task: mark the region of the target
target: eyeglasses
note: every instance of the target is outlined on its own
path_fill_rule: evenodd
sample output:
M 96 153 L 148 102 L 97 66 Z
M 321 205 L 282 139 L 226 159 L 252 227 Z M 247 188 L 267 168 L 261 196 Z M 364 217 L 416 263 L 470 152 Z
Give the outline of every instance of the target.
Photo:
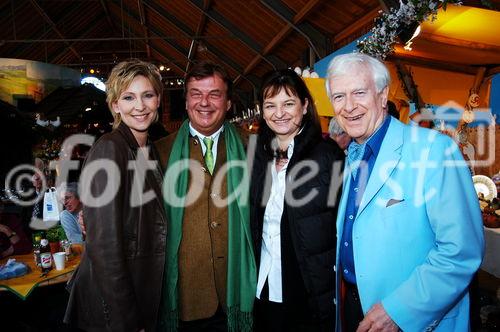
M 75 198 L 75 196 L 71 195 L 66 195 L 63 197 L 61 197 L 61 201 L 64 202 L 68 201 Z

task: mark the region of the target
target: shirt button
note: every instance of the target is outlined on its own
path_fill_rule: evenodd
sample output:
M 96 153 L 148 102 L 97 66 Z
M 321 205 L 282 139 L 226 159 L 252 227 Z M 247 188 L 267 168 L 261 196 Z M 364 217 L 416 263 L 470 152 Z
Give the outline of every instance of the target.
M 356 192 L 356 194 L 359 190 L 360 189 L 356 187 L 355 189 L 354 187 L 354 192 Z
M 346 274 L 349 274 L 349 271 L 346 269 L 345 269 L 342 271 Z
M 349 244 L 347 241 L 343 243 L 345 244 L 344 245 L 347 247 Z
M 349 215 L 348 217 L 350 221 L 351 220 L 353 219 L 353 215 Z

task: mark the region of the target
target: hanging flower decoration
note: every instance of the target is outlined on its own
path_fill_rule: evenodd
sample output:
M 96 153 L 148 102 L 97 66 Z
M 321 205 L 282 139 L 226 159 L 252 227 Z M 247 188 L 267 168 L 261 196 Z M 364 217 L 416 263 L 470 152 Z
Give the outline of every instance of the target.
M 438 9 L 442 7 L 444 11 L 449 3 L 460 5 L 462 1 L 456 0 L 438 0 L 440 1 L 426 0 L 422 1 L 416 0 L 409 0 L 405 2 L 401 0 L 399 8 L 390 8 L 389 12 L 384 12 L 380 11 L 380 16 L 375 19 L 375 26 L 371 29 L 372 34 L 357 43 L 357 46 L 360 52 L 370 55 L 383 60 L 390 54 L 394 52 L 394 45 L 399 34 L 404 30 L 428 20 L 434 21 L 437 17 Z

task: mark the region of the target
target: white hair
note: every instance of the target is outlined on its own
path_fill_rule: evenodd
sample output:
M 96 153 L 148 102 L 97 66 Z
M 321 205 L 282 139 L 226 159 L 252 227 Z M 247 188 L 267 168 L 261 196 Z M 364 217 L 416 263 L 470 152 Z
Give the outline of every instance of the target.
M 337 121 L 336 116 L 332 117 L 329 123 L 328 131 L 330 135 L 330 136 L 335 135 L 340 135 L 344 133 L 344 131 Z
M 365 66 L 371 73 L 378 93 L 390 84 L 390 75 L 388 70 L 384 63 L 377 59 L 368 55 L 361 53 L 349 53 L 340 55 L 333 58 L 328 65 L 326 81 L 326 88 L 328 97 L 331 98 L 330 83 L 332 76 L 345 74 L 355 66 Z
M 68 193 L 72 194 L 77 198 L 79 199 L 80 198 L 78 188 L 78 183 L 74 182 L 69 182 L 71 183 L 63 183 L 61 187 L 61 191 L 64 195 L 64 193 Z

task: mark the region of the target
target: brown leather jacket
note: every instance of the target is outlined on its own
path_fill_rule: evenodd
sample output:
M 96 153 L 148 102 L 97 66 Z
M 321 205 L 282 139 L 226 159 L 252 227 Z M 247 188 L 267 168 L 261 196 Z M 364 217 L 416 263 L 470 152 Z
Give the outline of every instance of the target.
M 94 197 L 100 197 L 108 186 L 118 191 L 113 199 L 102 207 L 92 207 L 87 204 L 83 208 L 87 234 L 84 256 L 77 271 L 70 282 L 71 293 L 64 321 L 89 331 L 137 331 L 142 328 L 151 331 L 155 329 L 162 285 L 165 258 L 166 220 L 161 193 L 161 182 L 163 177 L 158 162 L 156 168 L 146 171 L 145 165 L 131 163 L 138 156 L 138 145 L 129 128 L 123 122 L 116 130 L 103 136 L 94 144 L 85 162 L 83 174 L 95 160 L 102 158 L 113 161 L 118 168 L 114 171 L 108 166 L 102 166 L 108 171 L 109 175 L 101 169 L 89 180 L 81 182 L 81 197 L 85 204 L 85 186 Z M 156 150 L 150 145 L 150 159 L 158 160 Z M 140 187 L 138 179 L 142 179 L 143 188 Z M 103 197 L 99 202 L 106 201 Z

